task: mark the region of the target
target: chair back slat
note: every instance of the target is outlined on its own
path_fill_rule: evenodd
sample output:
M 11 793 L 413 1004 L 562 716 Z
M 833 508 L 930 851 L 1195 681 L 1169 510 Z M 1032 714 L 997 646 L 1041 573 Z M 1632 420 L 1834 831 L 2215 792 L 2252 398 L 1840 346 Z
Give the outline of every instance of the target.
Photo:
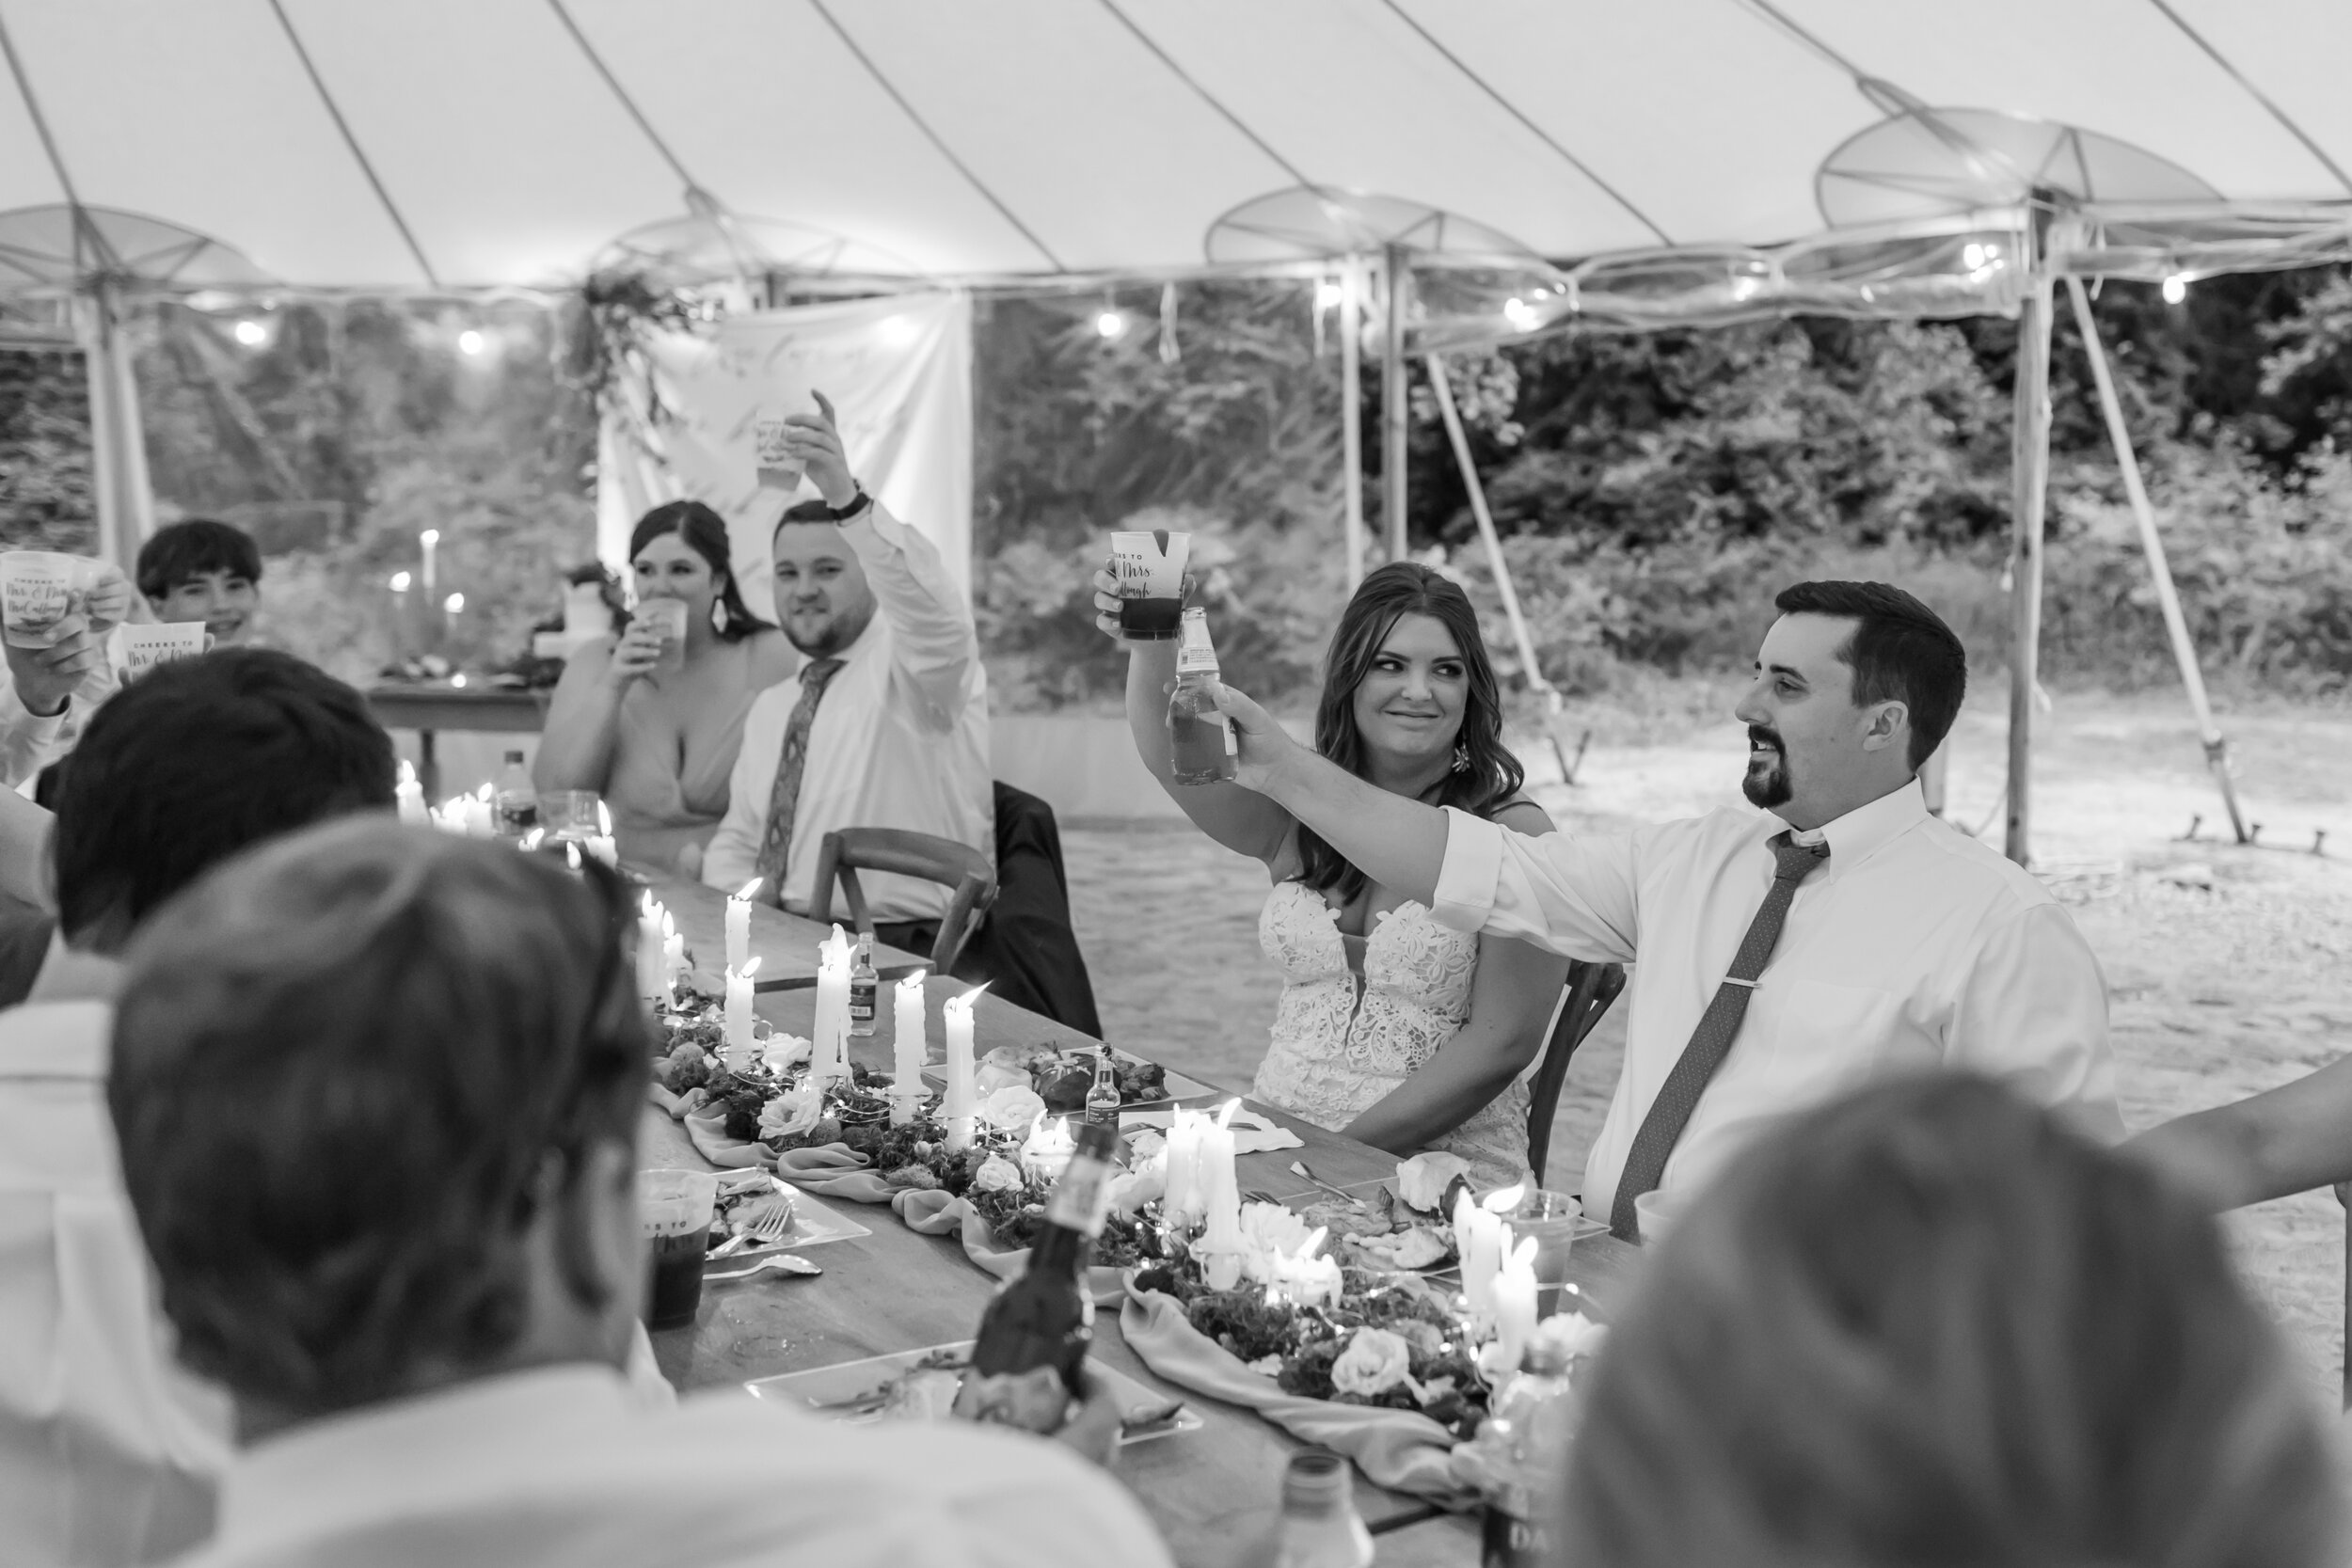
M 1572 962 L 1563 991 L 1563 999 L 1537 1070 L 1532 1081 L 1528 1120 L 1529 1164 L 1540 1186 L 1544 1180 L 1552 1124 L 1571 1057 L 1625 986 L 1626 976 L 1622 964 Z
M 939 836 L 895 829 L 844 829 L 822 834 L 811 916 L 821 924 L 832 922 L 834 886 L 839 884 L 853 927 L 863 935 L 874 929 L 858 871 L 863 870 L 911 877 L 940 883 L 953 890 L 931 955 L 933 974 L 947 974 L 996 896 L 996 875 L 989 857 L 964 845 Z

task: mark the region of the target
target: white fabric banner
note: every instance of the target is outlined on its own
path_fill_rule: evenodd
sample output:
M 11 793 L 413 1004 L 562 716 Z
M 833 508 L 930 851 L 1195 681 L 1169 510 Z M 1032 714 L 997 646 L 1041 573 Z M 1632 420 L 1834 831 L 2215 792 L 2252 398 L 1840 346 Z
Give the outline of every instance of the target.
M 645 509 L 675 498 L 702 499 L 727 519 L 736 572 L 748 606 L 762 617 L 771 615 L 771 534 L 787 500 L 756 487 L 755 420 L 816 410 L 811 390 L 822 390 L 834 406 L 852 470 L 891 513 L 935 543 L 959 586 L 969 598 L 973 456 L 971 296 L 960 292 L 937 292 L 787 309 L 729 318 L 709 336 L 668 335 L 647 345 L 660 399 L 670 416 L 651 430 L 634 411 L 607 410 L 599 445 L 598 555 L 628 576 L 628 535 Z M 795 500 L 816 497 L 805 480 Z

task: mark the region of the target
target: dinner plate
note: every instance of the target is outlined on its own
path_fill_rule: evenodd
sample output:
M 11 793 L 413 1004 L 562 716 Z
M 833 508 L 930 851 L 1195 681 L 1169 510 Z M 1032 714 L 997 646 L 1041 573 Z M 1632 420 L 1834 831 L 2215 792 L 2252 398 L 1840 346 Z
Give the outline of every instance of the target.
M 855 1424 L 871 1424 L 884 1419 L 879 1413 L 850 1414 L 820 1407 L 841 1404 L 882 1386 L 924 1359 L 943 1354 L 967 1358 L 974 1343 L 970 1341 L 926 1347 L 750 1381 L 744 1386 L 755 1397 L 796 1404 L 827 1418 Z M 1092 1359 L 1088 1369 L 1125 1413 L 1165 1405 L 1168 1400 L 1125 1373 Z M 1120 1438 L 1121 1447 L 1199 1430 L 1205 1423 L 1188 1404 L 1168 1424 L 1137 1436 Z
M 796 1187 L 789 1186 L 763 1168 L 720 1172 L 723 1192 L 744 1188 L 783 1193 L 792 1202 L 794 1210 L 793 1226 L 773 1244 L 792 1249 L 870 1235 L 871 1229 Z M 764 1244 L 735 1256 L 747 1262 L 773 1249 Z

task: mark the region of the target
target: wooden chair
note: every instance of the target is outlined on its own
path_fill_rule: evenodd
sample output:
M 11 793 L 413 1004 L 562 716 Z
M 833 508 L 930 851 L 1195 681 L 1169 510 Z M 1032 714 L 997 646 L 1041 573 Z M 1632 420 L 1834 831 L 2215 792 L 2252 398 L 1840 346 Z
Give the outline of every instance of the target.
M 1528 1120 L 1529 1163 L 1539 1186 L 1544 1180 L 1552 1123 L 1571 1056 L 1606 1012 L 1626 983 L 1624 965 L 1572 962 L 1563 993 L 1563 999 L 1538 1069 L 1532 1081 Z
M 997 895 L 996 874 L 986 854 L 946 838 L 903 830 L 861 828 L 829 832 L 822 836 L 813 897 L 812 917 L 821 925 L 833 921 L 833 890 L 837 880 L 848 906 L 850 924 L 860 934 L 874 930 L 858 874 L 861 870 L 914 877 L 944 884 L 954 890 L 931 951 L 932 974 L 946 975 Z

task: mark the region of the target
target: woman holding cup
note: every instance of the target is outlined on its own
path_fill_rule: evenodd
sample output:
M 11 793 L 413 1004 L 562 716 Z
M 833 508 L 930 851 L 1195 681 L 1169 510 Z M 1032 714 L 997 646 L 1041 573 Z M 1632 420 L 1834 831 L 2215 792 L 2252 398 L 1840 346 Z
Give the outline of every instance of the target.
M 627 859 L 698 876 L 703 847 L 724 816 L 743 721 L 755 695 L 793 673 L 799 658 L 779 630 L 751 615 L 737 585 L 723 520 L 701 501 L 675 501 L 655 508 L 641 519 L 629 540 L 636 607 L 616 635 L 585 641 L 570 656 L 553 696 L 532 774 L 540 791 L 590 790 L 601 794 L 612 814 L 618 850 Z

